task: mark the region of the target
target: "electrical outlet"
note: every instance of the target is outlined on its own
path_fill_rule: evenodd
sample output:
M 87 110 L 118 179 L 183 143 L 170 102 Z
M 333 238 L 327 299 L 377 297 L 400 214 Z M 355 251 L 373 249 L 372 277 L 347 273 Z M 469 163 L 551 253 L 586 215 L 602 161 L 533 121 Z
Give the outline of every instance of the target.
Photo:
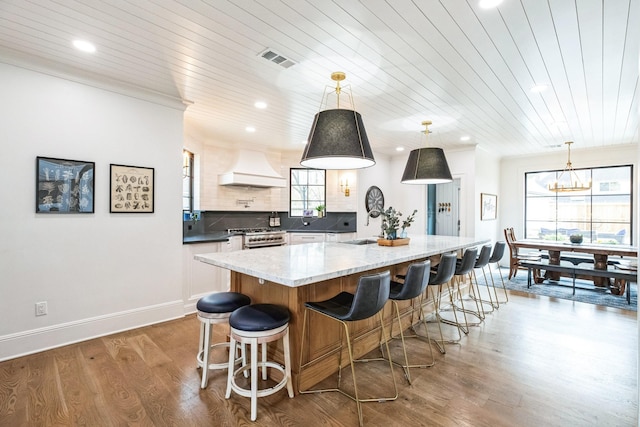
M 47 303 L 46 301 L 44 302 L 39 302 L 35 304 L 35 306 L 36 316 L 40 316 L 47 315 L 48 310 L 47 307 Z

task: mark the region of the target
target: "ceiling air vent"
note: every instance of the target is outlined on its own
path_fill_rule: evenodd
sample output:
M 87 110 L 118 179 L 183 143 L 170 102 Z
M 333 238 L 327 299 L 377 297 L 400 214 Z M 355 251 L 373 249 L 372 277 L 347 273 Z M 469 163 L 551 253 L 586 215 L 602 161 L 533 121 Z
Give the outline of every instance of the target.
M 284 68 L 288 68 L 296 64 L 295 62 L 275 52 L 270 49 L 268 49 L 259 54 L 263 58 L 269 61 L 279 65 Z

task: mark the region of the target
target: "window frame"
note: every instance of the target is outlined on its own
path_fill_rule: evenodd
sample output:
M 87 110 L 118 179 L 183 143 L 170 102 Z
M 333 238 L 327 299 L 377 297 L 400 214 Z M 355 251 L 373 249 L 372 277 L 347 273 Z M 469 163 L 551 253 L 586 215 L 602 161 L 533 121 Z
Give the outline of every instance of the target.
M 290 168 L 290 173 L 289 190 L 290 194 L 289 201 L 289 217 L 298 217 L 313 216 L 317 215 L 316 206 L 321 205 L 326 206 L 326 182 L 327 176 L 325 169 L 303 168 Z M 322 185 L 309 184 L 308 174 L 312 171 L 321 172 L 323 176 Z M 322 199 L 310 199 L 307 197 L 311 192 L 309 187 L 322 187 L 321 193 L 322 195 Z M 306 184 L 298 184 L 298 179 L 294 180 L 294 174 L 302 172 L 306 170 L 307 174 Z M 294 198 L 294 187 L 302 187 L 306 189 L 300 192 L 306 195 L 303 199 Z M 303 205 L 302 211 L 300 215 L 296 213 L 301 209 L 294 208 L 293 203 L 301 201 Z M 311 215 L 304 215 L 304 210 L 311 211 Z
M 193 212 L 194 208 L 194 159 L 194 154 L 187 149 L 183 149 L 183 185 L 182 202 L 183 212 Z M 188 204 L 188 210 L 186 208 Z
M 598 238 L 597 231 L 601 225 L 620 224 L 620 229 L 628 229 L 629 233 L 628 238 L 623 236 L 624 243 L 618 240 L 618 244 L 631 244 L 634 240 L 634 164 L 625 164 L 621 165 L 614 165 L 575 169 L 580 173 L 593 177 L 595 171 L 601 171 L 605 169 L 628 169 L 629 191 L 617 191 L 613 194 L 601 193 L 600 183 L 610 183 L 615 180 L 603 180 L 596 182 L 592 181 L 591 189 L 579 192 L 549 192 L 549 196 L 543 196 L 536 194 L 531 194 L 528 186 L 531 181 L 530 177 L 537 174 L 553 174 L 557 177 L 563 171 L 562 169 L 524 172 L 524 237 L 529 238 L 544 238 L 540 233 L 541 227 L 532 224 L 551 223 L 555 225 L 550 230 L 554 239 L 564 238 L 562 231 L 568 233 L 573 228 L 561 226 L 570 223 L 579 223 L 584 226 L 579 231 L 587 231 L 589 235 L 585 236 L 585 243 L 592 243 L 615 244 L 613 237 Z M 599 200 L 605 200 L 610 197 L 628 198 L 629 202 L 628 222 L 594 218 L 594 212 Z M 582 205 L 585 209 L 587 218 L 583 220 L 573 219 L 569 217 L 562 217 L 559 212 L 563 202 L 570 202 L 570 197 L 583 197 L 588 200 Z M 552 200 L 554 212 L 546 219 L 533 219 L 529 218 L 530 206 L 534 199 L 543 199 Z M 614 233 L 603 233 L 605 237 Z M 537 229 L 539 235 L 535 235 Z M 580 207 L 578 203 L 574 205 Z

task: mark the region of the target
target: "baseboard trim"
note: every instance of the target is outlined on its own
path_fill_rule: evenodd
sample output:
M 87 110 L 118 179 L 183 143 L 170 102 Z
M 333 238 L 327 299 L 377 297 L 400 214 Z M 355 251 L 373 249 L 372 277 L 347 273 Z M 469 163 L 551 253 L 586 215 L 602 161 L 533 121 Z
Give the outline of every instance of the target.
M 7 360 L 51 349 L 120 332 L 166 321 L 184 317 L 184 303 L 181 299 L 160 304 L 138 308 L 80 320 L 0 336 L 0 361 Z

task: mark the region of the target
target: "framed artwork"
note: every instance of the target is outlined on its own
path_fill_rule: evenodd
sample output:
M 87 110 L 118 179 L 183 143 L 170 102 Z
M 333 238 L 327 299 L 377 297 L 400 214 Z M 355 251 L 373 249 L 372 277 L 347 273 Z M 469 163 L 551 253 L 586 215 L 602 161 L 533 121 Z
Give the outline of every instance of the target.
M 497 195 L 489 194 L 485 193 L 481 193 L 481 220 L 495 220 L 497 217 Z
M 154 213 L 154 168 L 110 164 L 110 213 Z
M 36 161 L 36 213 L 64 214 L 69 213 L 94 213 L 94 198 L 95 184 L 94 180 L 95 168 L 95 162 L 79 161 L 37 156 Z

